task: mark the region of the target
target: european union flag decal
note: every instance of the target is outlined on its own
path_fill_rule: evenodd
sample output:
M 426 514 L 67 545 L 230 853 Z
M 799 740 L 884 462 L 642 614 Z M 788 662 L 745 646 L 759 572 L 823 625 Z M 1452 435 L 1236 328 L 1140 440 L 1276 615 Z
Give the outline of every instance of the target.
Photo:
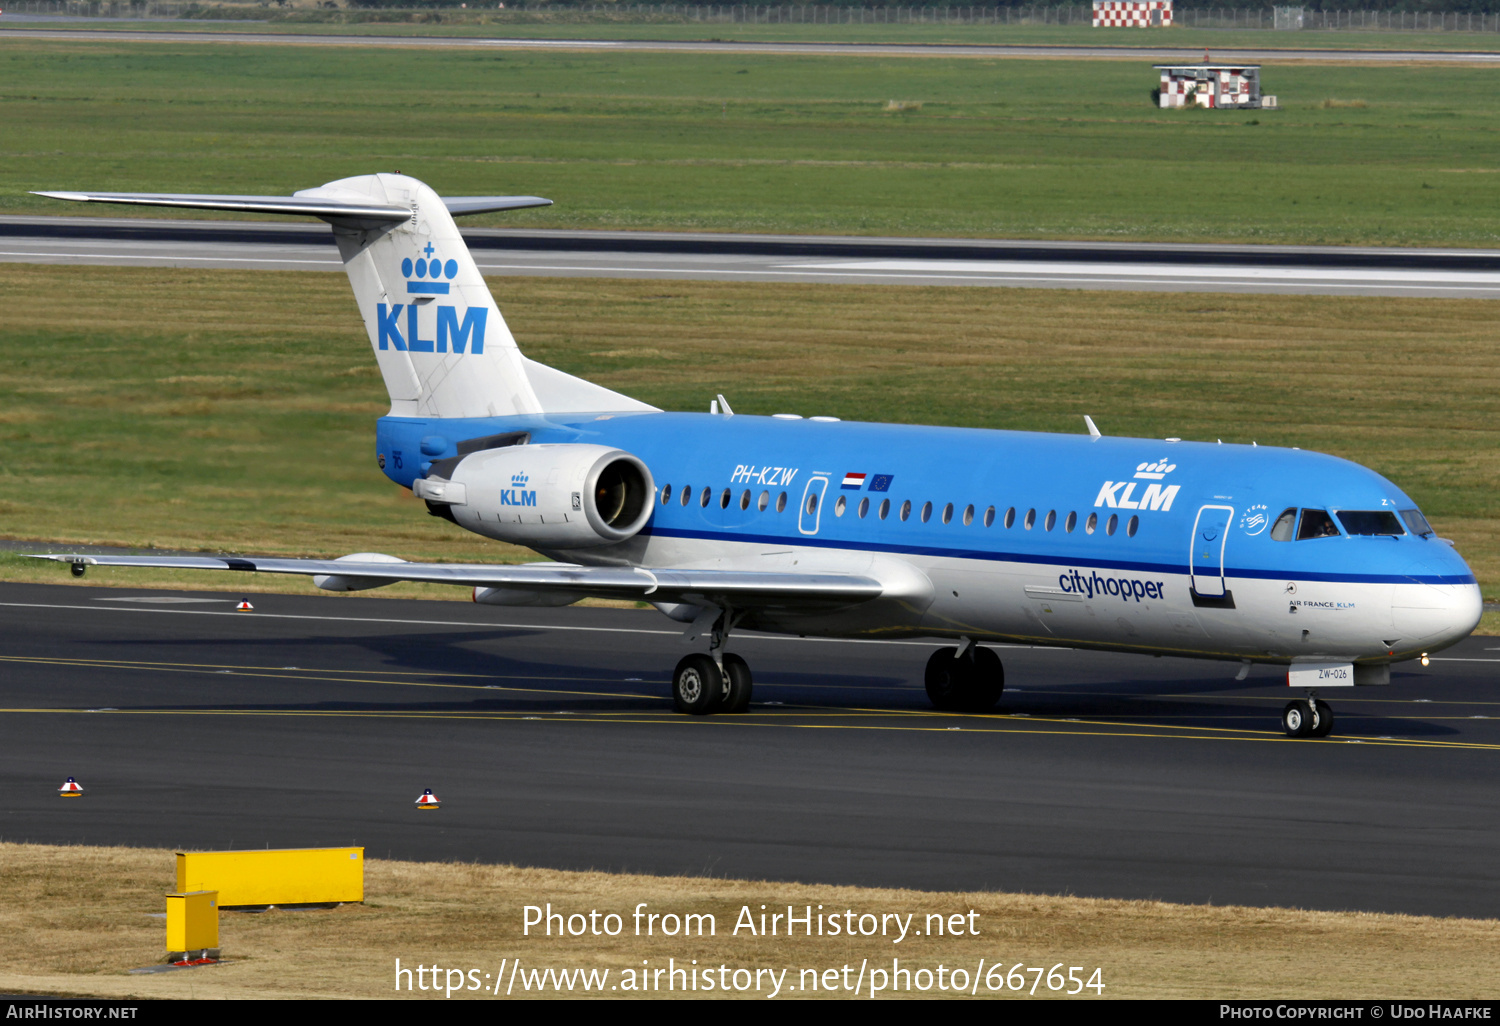
M 893 475 L 887 474 L 877 474 L 872 476 L 868 487 L 868 491 L 873 492 L 887 492 L 893 480 Z

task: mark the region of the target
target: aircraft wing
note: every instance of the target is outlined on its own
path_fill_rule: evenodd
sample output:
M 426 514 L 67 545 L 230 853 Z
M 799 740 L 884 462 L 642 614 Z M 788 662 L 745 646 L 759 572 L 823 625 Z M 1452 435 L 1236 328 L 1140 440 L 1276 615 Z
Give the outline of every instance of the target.
M 553 563 L 502 565 L 299 559 L 221 556 L 136 556 L 49 554 L 32 557 L 83 565 L 222 570 L 334 577 L 353 584 L 352 591 L 403 580 L 464 586 L 511 588 L 594 597 L 674 602 L 704 602 L 742 606 L 787 605 L 847 605 L 879 598 L 887 588 L 872 577 L 831 573 L 803 573 L 700 569 L 605 567 Z

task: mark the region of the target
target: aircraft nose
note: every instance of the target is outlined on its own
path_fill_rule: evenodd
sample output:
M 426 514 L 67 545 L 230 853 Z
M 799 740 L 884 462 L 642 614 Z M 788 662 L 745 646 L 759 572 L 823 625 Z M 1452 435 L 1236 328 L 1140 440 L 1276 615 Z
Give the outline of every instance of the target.
M 1408 649 L 1438 650 L 1465 638 L 1477 627 L 1483 611 L 1483 602 L 1480 588 L 1476 583 L 1460 584 L 1410 583 L 1396 586 L 1393 604 L 1393 623 L 1402 647 Z

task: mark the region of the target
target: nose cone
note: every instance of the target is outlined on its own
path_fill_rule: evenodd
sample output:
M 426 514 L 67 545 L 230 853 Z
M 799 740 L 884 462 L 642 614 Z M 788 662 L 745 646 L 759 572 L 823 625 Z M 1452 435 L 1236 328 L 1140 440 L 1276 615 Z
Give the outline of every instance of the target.
M 1393 597 L 1393 623 L 1401 649 L 1433 651 L 1449 646 L 1466 637 L 1477 627 L 1484 609 L 1481 591 L 1470 570 L 1455 550 L 1448 548 L 1424 559 L 1420 574 L 1410 583 L 1396 585 Z

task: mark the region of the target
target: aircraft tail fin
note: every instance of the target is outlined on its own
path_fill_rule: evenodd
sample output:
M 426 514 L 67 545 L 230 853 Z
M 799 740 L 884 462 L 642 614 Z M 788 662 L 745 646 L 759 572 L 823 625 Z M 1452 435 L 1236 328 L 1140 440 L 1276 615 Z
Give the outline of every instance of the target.
M 38 195 L 77 201 L 315 216 L 330 222 L 396 416 L 466 418 L 568 412 L 650 411 L 655 408 L 523 357 L 452 218 L 457 215 L 549 205 L 549 200 L 527 196 L 442 198 L 423 182 L 398 174 L 375 174 L 339 180 L 286 197 L 164 194 L 45 192 Z

